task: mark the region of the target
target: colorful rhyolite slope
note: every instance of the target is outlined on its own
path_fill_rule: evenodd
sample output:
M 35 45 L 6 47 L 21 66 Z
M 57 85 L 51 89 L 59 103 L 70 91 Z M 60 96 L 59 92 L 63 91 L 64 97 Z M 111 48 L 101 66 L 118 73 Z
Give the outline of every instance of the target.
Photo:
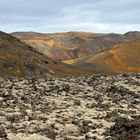
M 105 34 L 101 33 L 101 34 L 85 32 L 76 32 L 58 33 L 44 34 L 32 32 L 18 32 L 10 34 L 18 38 L 34 48 L 37 52 L 54 60 L 59 63 L 61 61 L 64 63 L 70 65 L 68 66 L 73 66 L 72 69 L 73 73 L 75 73 L 75 69 L 77 69 L 81 72 L 85 74 L 98 73 L 107 74 L 127 72 L 140 72 L 139 67 L 140 64 L 139 59 L 139 46 L 140 32 L 134 31 L 136 32 L 130 32 L 123 34 L 113 34 L 115 33 Z
M 82 72 L 70 66 L 67 65 L 60 62 L 57 62 L 43 55 L 38 52 L 33 48 L 20 41 L 20 40 L 10 35 L 3 32 L 0 32 L 0 77 L 44 77 L 52 75 L 60 76 L 67 75 L 76 75 Z
M 64 63 L 73 65 L 84 70 L 84 69 L 88 71 L 99 73 L 103 73 L 107 74 L 114 73 L 133 72 L 140 72 L 140 40 L 133 40 L 135 41 L 130 41 L 126 43 L 122 43 L 114 46 L 112 48 L 108 49 L 96 54 L 97 55 L 91 55 L 84 57 L 72 60 L 69 60 L 63 61 Z
M 112 34 L 114 33 L 109 34 L 105 34 L 82 32 L 74 32 L 60 33 L 44 34 L 32 32 L 18 32 L 10 34 L 18 38 L 34 48 L 39 52 L 53 59 L 54 60 L 62 61 L 63 60 L 74 59 L 86 56 L 91 54 L 93 55 L 103 50 L 111 47 L 116 44 L 132 40 L 140 38 L 140 33 L 138 32 L 129 32 L 125 34 L 121 35 L 122 34 Z

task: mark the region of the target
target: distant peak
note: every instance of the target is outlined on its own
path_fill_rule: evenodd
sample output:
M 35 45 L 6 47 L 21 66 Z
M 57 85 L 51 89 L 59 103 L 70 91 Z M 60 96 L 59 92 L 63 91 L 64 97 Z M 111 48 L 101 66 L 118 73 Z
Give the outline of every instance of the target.
M 140 32 L 138 31 L 130 31 L 124 34 L 125 35 L 129 35 L 136 34 L 140 34 Z

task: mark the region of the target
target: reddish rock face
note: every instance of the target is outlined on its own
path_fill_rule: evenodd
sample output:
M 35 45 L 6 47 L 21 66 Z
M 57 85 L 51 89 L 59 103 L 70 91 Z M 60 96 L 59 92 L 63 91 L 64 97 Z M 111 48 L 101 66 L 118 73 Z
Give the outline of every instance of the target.
M 92 54 L 93 55 L 97 53 L 98 52 L 111 47 L 116 44 L 130 40 L 137 38 L 140 36 L 140 34 L 138 31 L 137 35 L 132 35 L 137 33 L 128 33 L 123 35 L 117 34 L 101 34 L 82 32 L 75 32 L 59 33 L 49 34 L 45 34 L 30 32 L 18 32 L 16 33 L 12 33 L 12 35 L 20 39 L 34 48 L 38 51 L 51 58 L 55 60 L 63 60 L 74 59 Z

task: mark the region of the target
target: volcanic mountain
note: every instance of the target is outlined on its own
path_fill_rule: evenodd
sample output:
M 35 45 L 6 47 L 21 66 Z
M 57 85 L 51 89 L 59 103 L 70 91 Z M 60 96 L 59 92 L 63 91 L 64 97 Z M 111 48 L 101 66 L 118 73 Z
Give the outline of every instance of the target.
M 3 32 L 0 32 L 0 77 L 24 77 L 42 77 L 50 75 L 55 75 L 74 74 L 78 74 L 78 71 L 77 71 L 73 68 L 62 63 L 58 63 L 43 55 L 38 52 L 33 48 L 25 44 L 18 39 L 10 35 Z
M 115 73 L 134 72 L 140 72 L 140 40 L 134 40 L 128 42 L 115 45 L 111 48 L 100 52 L 95 55 L 91 55 L 73 60 L 64 61 L 64 63 L 70 64 L 82 69 L 88 71 L 96 73 L 101 73 L 108 74 Z
M 34 48 L 39 52 L 55 60 L 61 61 L 62 60 L 74 59 L 86 56 L 91 54 L 93 55 L 103 50 L 111 47 L 116 44 L 132 40 L 137 39 L 139 36 L 140 38 L 140 33 L 138 32 L 130 32 L 123 35 L 119 34 L 110 33 L 110 34 L 97 33 L 81 32 L 74 32 L 58 33 L 44 34 L 32 32 L 17 32 L 10 34 L 18 38 Z

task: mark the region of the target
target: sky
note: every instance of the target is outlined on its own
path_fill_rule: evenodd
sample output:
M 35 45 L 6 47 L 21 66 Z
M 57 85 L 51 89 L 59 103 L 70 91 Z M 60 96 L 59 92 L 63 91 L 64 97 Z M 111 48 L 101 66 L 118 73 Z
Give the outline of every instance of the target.
M 140 0 L 0 0 L 0 30 L 5 32 L 28 31 L 32 31 L 45 33 L 54 32 L 80 31 L 90 32 L 111 33 L 124 33 L 130 31 L 140 31 Z

